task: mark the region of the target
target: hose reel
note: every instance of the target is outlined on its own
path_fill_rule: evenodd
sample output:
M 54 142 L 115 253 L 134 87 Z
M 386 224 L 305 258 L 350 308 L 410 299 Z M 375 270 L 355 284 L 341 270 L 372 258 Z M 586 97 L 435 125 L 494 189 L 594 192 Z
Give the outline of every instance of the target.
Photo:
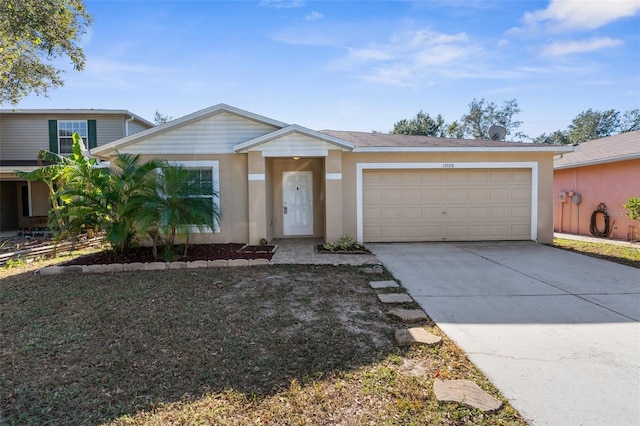
M 591 217 L 589 231 L 590 229 L 591 234 L 597 237 L 607 237 L 610 232 L 610 216 L 607 207 L 605 203 L 600 203 L 597 208 L 592 214 Z M 604 228 L 602 231 L 598 229 L 597 224 L 597 217 L 602 213 L 604 220 Z

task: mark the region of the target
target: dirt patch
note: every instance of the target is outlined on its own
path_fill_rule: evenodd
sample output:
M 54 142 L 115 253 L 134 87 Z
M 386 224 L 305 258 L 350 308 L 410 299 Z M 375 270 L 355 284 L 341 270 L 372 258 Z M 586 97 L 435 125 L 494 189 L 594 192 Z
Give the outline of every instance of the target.
M 0 253 L 7 253 L 47 246 L 53 244 L 53 239 L 49 236 L 39 235 L 25 235 L 23 236 L 0 237 Z

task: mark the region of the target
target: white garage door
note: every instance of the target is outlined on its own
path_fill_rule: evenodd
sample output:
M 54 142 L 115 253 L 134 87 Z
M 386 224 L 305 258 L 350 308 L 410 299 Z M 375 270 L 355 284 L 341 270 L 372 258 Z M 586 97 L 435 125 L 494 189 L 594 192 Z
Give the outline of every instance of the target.
M 531 202 L 532 194 L 530 169 L 477 169 L 459 170 L 421 169 L 417 170 L 364 170 L 363 175 L 363 238 L 365 242 L 440 241 L 508 240 L 531 240 Z

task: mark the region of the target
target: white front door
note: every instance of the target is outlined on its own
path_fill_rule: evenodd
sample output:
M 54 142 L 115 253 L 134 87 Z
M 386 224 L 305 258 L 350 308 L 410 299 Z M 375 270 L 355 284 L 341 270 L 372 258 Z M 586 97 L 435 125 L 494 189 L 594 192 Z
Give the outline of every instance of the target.
M 312 171 L 285 171 L 282 176 L 283 196 L 283 233 L 285 236 L 290 235 L 313 235 L 313 196 Z

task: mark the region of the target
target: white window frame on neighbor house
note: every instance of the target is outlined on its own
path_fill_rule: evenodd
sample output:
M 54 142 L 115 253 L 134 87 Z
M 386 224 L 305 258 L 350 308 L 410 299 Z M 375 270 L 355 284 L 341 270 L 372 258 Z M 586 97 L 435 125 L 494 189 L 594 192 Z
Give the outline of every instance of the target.
M 69 155 L 73 153 L 73 146 L 72 137 L 73 133 L 77 131 L 81 137 L 86 147 L 88 147 L 88 137 L 89 129 L 88 120 L 57 120 L 57 128 L 58 150 L 59 155 Z M 63 153 L 61 139 L 71 139 L 71 145 L 69 145 L 69 151 Z M 60 134 L 62 130 L 70 131 L 71 132 L 69 136 L 64 136 Z M 75 126 L 73 125 L 79 123 L 83 124 L 84 128 L 84 135 L 81 132 L 82 125 Z M 70 125 L 71 129 L 62 128 L 63 126 Z
M 538 184 L 538 162 L 435 162 L 433 163 L 356 163 L 356 210 L 357 242 L 363 242 L 363 172 L 364 170 L 405 169 L 445 169 L 449 170 L 464 169 L 531 169 L 531 240 L 536 241 L 538 236 L 538 193 L 539 189 Z
M 205 198 L 212 197 L 213 206 L 216 206 L 219 212 L 221 208 L 220 202 L 219 185 L 219 160 L 214 160 L 210 161 L 180 161 L 175 163 L 182 166 L 186 169 L 195 169 L 199 170 L 206 169 L 210 169 L 212 172 L 213 196 L 200 196 Z M 220 233 L 220 222 L 214 218 L 214 226 L 213 230 L 200 231 L 195 225 L 188 231 L 191 233 Z

